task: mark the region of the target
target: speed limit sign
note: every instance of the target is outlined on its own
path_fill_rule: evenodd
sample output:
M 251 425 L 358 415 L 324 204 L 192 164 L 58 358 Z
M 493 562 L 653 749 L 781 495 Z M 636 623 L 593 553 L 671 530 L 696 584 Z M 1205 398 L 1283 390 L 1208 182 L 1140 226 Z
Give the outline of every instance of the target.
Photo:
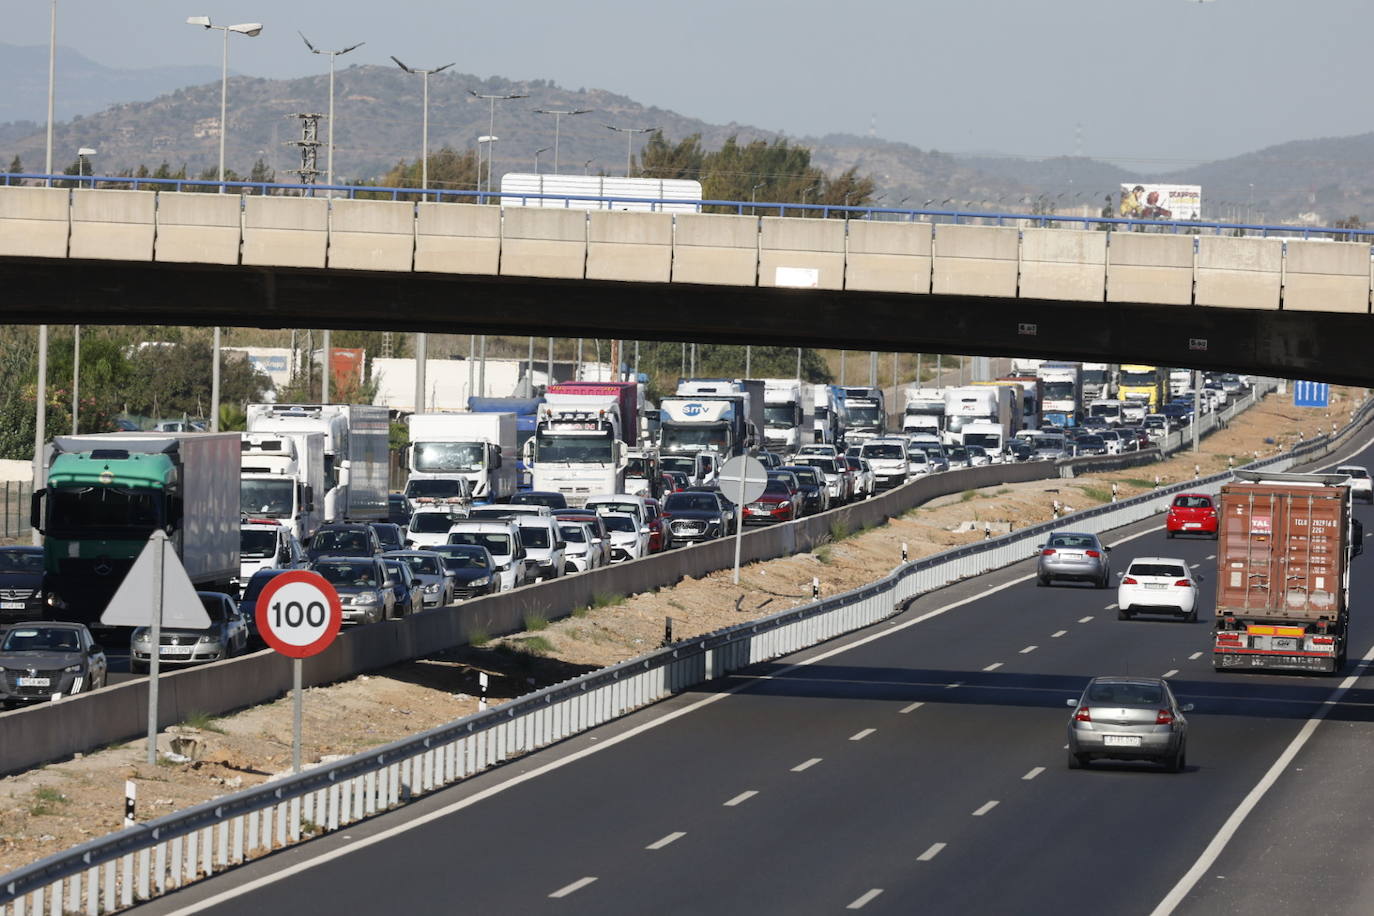
M 342 621 L 341 603 L 335 590 L 319 573 L 306 570 L 292 570 L 273 577 L 261 592 L 254 612 L 258 630 L 266 644 L 281 654 L 298 659 L 314 655 L 324 650 L 338 634 Z

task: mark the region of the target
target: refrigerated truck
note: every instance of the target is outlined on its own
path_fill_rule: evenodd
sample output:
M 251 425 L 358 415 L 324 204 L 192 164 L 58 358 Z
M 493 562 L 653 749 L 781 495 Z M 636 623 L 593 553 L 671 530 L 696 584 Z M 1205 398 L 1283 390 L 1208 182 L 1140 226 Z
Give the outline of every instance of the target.
M 1353 516 L 1351 490 L 1346 475 L 1243 472 L 1221 489 L 1216 568 L 1216 604 L 1213 634 L 1213 665 L 1216 670 L 1288 669 L 1330 674 L 1340 671 L 1347 654 L 1350 608 L 1349 592 L 1351 560 L 1362 552 L 1363 527 Z
M 806 391 L 806 386 L 794 379 L 764 379 L 764 445 L 770 450 L 792 455 L 803 445 L 813 442 L 814 419 L 813 415 L 814 403 L 810 392 Z
M 1055 362 L 1045 362 L 1038 368 L 1038 377 L 1044 389 L 1043 417 L 1048 423 L 1061 428 L 1072 428 L 1080 425 L 1084 402 L 1081 365 L 1077 363 Z
M 325 456 L 324 436 L 320 433 L 245 433 L 241 433 L 240 473 L 240 509 L 245 516 L 273 519 L 285 526 L 302 542 L 312 537 L 325 518 L 323 505 Z
M 324 521 L 383 521 L 388 517 L 390 417 L 386 408 L 372 405 L 325 404 L 250 404 L 247 409 L 247 430 L 254 433 L 322 433 L 325 439 Z
M 1117 390 L 1117 398 L 1123 402 L 1136 401 L 1144 403 L 1145 413 L 1156 413 L 1164 402 L 1164 396 L 1167 388 L 1168 370 L 1162 367 L 1132 364 L 1122 364 L 1120 368 Z
M 508 501 L 517 488 L 516 447 L 516 415 L 509 412 L 452 412 L 413 414 L 408 418 L 410 442 L 407 452 L 409 477 L 406 492 L 408 499 L 417 500 L 426 492 L 437 492 L 437 486 L 429 482 L 464 478 L 474 501 L 488 503 Z

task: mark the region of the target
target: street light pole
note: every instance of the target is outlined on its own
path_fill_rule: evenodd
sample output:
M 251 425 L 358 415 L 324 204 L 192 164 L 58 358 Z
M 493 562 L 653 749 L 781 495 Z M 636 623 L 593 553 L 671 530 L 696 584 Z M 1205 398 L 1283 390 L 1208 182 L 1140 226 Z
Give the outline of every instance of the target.
M 361 42 L 340 50 L 326 50 L 316 49 L 302 33 L 298 33 L 309 50 L 314 54 L 324 54 L 329 56 L 329 96 L 328 119 L 327 154 L 327 185 L 334 185 L 334 110 L 335 88 L 335 58 L 362 46 L 366 42 Z
M 529 97 L 525 94 L 481 94 L 469 88 L 469 93 L 475 98 L 489 100 L 489 127 L 488 136 L 494 137 L 494 108 L 497 101 L 515 100 Z M 488 147 L 486 191 L 490 192 L 492 185 L 492 164 L 494 157 L 494 148 L 489 142 Z
M 455 61 L 436 68 L 428 69 L 411 68 L 394 56 L 390 56 L 392 60 L 407 73 L 418 74 L 422 75 L 422 144 L 421 169 L 422 191 L 427 190 L 428 165 L 428 80 L 430 75 L 441 72 L 453 66 Z M 417 334 L 417 343 L 421 339 Z
M 223 37 L 221 87 L 221 100 L 219 126 L 219 145 L 218 168 L 219 193 L 225 193 L 225 152 L 227 129 L 227 64 L 229 49 L 229 33 L 235 32 L 251 37 L 259 36 L 263 28 L 262 23 L 244 23 L 227 26 L 214 26 L 209 16 L 194 16 L 187 19 L 188 24 L 203 26 L 207 30 L 212 29 L 222 31 Z
M 534 170 L 536 175 L 540 175 L 539 164 L 539 156 L 550 149 L 549 147 L 544 147 L 536 150 L 534 154 Z
M 52 0 L 51 4 L 48 79 L 47 112 L 45 174 L 49 175 L 53 174 L 53 136 L 55 85 L 56 20 L 57 16 L 57 0 Z M 51 187 L 51 178 L 46 180 L 46 186 Z
M 638 133 L 646 133 L 655 131 L 660 129 L 656 126 L 633 128 L 619 127 L 607 124 L 607 128 L 617 132 L 625 133 L 627 138 L 627 152 L 626 177 L 630 177 L 630 173 L 632 168 L 632 144 L 634 135 Z
M 555 133 L 553 174 L 559 174 L 559 146 L 561 117 L 565 115 L 572 116 L 589 113 L 590 109 L 555 110 L 551 109 L 536 109 L 535 113 L 551 114 L 555 116 Z

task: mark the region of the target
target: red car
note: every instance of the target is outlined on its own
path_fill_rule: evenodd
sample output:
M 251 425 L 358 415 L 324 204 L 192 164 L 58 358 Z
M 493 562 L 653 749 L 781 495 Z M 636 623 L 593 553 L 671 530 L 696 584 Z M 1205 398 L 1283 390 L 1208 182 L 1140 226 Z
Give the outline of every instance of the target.
M 656 553 L 672 547 L 672 541 L 671 532 L 658 500 L 650 498 L 645 500 L 646 507 L 648 511 L 647 525 L 650 531 L 649 544 L 649 553 Z
M 764 493 L 758 498 L 743 507 L 743 520 L 746 525 L 793 521 L 800 516 L 802 495 L 791 487 L 787 481 L 770 475 Z
M 1180 533 L 1209 534 L 1214 540 L 1217 536 L 1218 524 L 1214 498 L 1206 494 L 1184 493 L 1176 496 L 1168 510 L 1166 518 L 1166 536 L 1170 539 Z

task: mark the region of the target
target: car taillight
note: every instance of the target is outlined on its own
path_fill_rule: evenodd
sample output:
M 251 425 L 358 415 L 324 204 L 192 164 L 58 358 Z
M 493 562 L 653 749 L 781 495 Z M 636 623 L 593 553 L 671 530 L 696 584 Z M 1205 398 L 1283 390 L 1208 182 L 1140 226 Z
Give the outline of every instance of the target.
M 1047 548 L 1042 550 L 1042 555 L 1046 556 L 1050 556 L 1056 554 L 1056 550 L 1052 548 Z
M 1332 645 L 1335 641 L 1333 637 L 1316 636 L 1311 638 L 1311 642 L 1316 645 Z
M 1085 552 L 1088 557 L 1095 558 L 1099 558 L 1101 555 L 1099 551 L 1095 550 L 1087 550 Z
M 1075 721 L 1091 722 L 1090 708 L 1087 706 L 1079 706 L 1074 716 Z
M 1140 583 L 1134 578 L 1128 576 L 1123 578 L 1121 584 L 1126 585 L 1135 585 Z
M 1172 724 L 1173 720 L 1173 715 L 1171 711 L 1167 709 L 1160 709 L 1157 714 L 1156 723 L 1158 725 L 1165 725 Z
M 1188 579 L 1179 579 L 1174 584 L 1175 587 L 1192 587 L 1192 582 Z

